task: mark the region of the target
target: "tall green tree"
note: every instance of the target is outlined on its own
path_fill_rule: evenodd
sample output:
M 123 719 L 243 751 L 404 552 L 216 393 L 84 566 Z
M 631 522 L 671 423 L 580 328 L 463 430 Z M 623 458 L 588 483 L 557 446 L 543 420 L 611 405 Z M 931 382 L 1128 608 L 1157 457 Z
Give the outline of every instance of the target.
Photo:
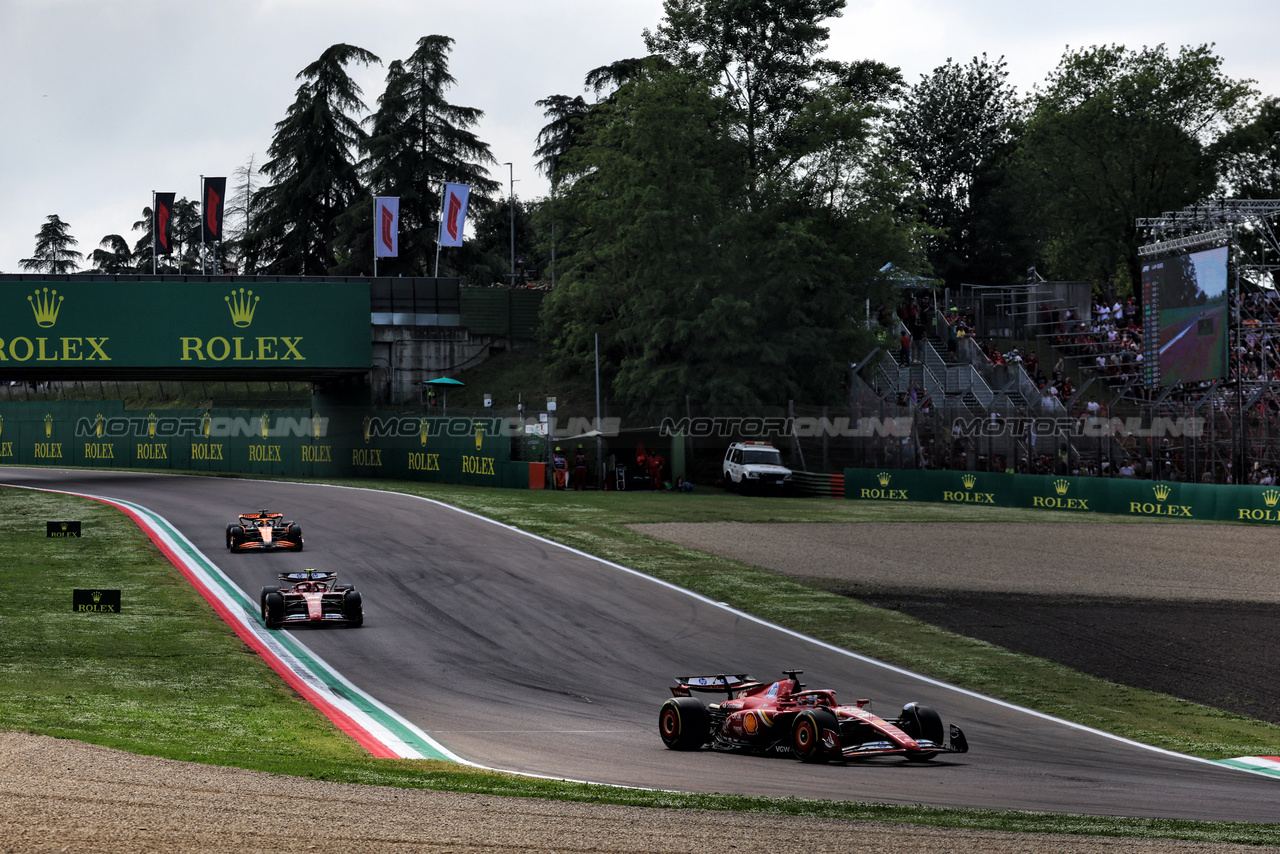
M 837 399 L 847 359 L 859 350 L 855 300 L 879 291 L 876 270 L 888 260 L 912 261 L 911 238 L 890 217 L 892 197 L 882 194 L 866 110 L 845 88 L 815 84 L 802 134 L 791 151 L 773 161 L 798 163 L 789 184 L 772 178 L 769 194 L 752 192 L 752 156 L 747 140 L 739 133 L 737 109 L 699 69 L 654 63 L 589 112 L 583 141 L 569 154 L 571 182 L 563 196 L 567 228 L 565 273 L 544 305 L 544 330 L 558 366 L 573 371 L 589 371 L 597 332 L 616 396 L 633 404 L 681 400 L 687 394 L 702 405 L 782 404 L 789 399 L 820 401 Z
M 539 132 L 535 150 L 536 164 L 539 171 L 550 179 L 554 191 L 560 180 L 557 171 L 558 165 L 581 138 L 584 126 L 584 120 L 590 107 L 582 96 L 551 95 L 534 103 L 544 110 L 544 116 L 548 121 Z
M 808 153 L 800 142 L 807 135 L 805 126 L 815 95 L 815 80 L 822 73 L 838 78 L 849 69 L 831 61 L 819 61 L 829 32 L 824 22 L 843 13 L 844 0 L 664 0 L 664 21 L 654 30 L 645 32 L 647 49 L 701 78 L 715 81 L 713 90 L 728 106 L 726 116 L 732 135 L 742 142 L 746 155 L 746 180 L 753 200 L 773 182 L 787 182 Z
M 63 275 L 75 272 L 83 255 L 72 247 L 78 245 L 78 241 L 69 233 L 70 226 L 55 214 L 48 216 L 36 235 L 36 245 L 32 257 L 20 260 L 20 264 L 24 269 L 32 272 L 57 275 Z
M 1232 80 L 1222 72 L 1222 61 L 1209 46 L 1184 47 L 1174 56 L 1162 45 L 1135 51 L 1112 45 L 1068 52 L 1034 97 L 1022 154 L 1029 197 L 1028 216 L 1033 217 L 1043 266 L 1056 278 L 1091 280 L 1102 290 L 1125 292 L 1140 281 L 1136 219 L 1182 208 L 1210 195 L 1217 183 L 1216 165 L 1209 145 L 1246 110 L 1254 93 L 1247 81 Z
M 93 270 L 106 274 L 125 274 L 133 272 L 136 268 L 133 254 L 125 238 L 118 234 L 111 234 L 103 237 L 98 247 L 89 254 L 88 260 Z
M 992 61 L 984 55 L 962 65 L 950 59 L 909 89 L 891 121 L 892 147 L 903 158 L 912 192 L 904 207 L 936 230 L 929 241 L 929 258 L 934 274 L 953 287 L 961 282 L 1003 284 L 1015 281 L 1029 256 L 1015 207 L 1009 168 L 1025 123 L 1024 109 L 1009 79 L 1004 58 Z
M 415 51 L 407 60 L 389 63 L 385 89 L 370 120 L 370 132 L 361 149 L 367 154 L 368 182 L 378 195 L 399 196 L 400 227 L 399 257 L 380 261 L 378 272 L 420 274 L 433 272 L 444 181 L 469 185 L 476 201 L 497 192 L 500 185 L 489 176 L 487 166 L 496 163 L 488 145 L 473 130 L 485 114 L 479 109 L 450 103 L 446 95 L 456 82 L 449 70 L 449 56 L 454 39 L 439 34 L 419 38 Z M 354 204 L 344 222 L 344 249 L 349 253 L 343 271 L 362 270 L 372 262 L 372 200 L 367 194 Z M 456 252 L 441 257 L 446 267 L 456 261 Z
M 1280 98 L 1270 97 L 1262 101 L 1246 119 L 1230 129 L 1214 143 L 1212 154 L 1219 164 L 1219 195 L 1245 199 L 1280 199 Z
M 335 251 L 336 221 L 357 197 L 367 196 L 355 156 L 366 137 L 358 116 L 365 111 L 361 89 L 347 73 L 348 64 L 370 65 L 380 63 L 378 56 L 349 44 L 334 44 L 296 76 L 302 82 L 284 120 L 279 121 L 262 170 L 274 183 L 257 191 L 254 204 L 259 214 L 250 235 L 261 251 L 265 272 L 276 274 L 324 275 L 340 260 Z

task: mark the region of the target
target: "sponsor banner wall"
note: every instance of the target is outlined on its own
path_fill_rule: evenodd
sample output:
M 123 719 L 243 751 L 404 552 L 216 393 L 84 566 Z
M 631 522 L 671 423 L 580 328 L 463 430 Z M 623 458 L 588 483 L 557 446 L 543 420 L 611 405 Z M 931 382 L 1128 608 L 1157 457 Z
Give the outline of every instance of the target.
M 148 281 L 113 283 L 49 280 L 7 283 L 0 292 L 0 368 L 218 368 L 367 369 L 371 362 L 370 297 L 368 284 L 323 282 L 246 284 Z
M 908 501 L 1098 513 L 1196 521 L 1230 521 L 1266 524 L 1280 523 L 1280 487 L 1214 485 L 1108 478 L 1049 476 L 958 471 L 849 469 L 845 469 L 845 497 L 853 500 Z
M 288 409 L 125 410 L 119 401 L 0 403 L 0 464 L 64 466 L 236 473 L 290 477 L 370 477 L 529 488 L 528 463 L 510 461 L 511 438 L 503 433 L 502 418 L 423 418 L 367 409 L 337 408 L 327 411 Z

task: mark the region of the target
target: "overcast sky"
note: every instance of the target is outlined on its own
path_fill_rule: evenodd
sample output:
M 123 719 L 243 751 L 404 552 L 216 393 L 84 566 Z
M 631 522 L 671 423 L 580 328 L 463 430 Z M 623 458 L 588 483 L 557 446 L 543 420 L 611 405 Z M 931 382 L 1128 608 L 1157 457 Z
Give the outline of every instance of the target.
M 385 66 L 353 70 L 371 107 L 382 90 L 386 63 L 409 55 L 422 35 L 443 34 L 455 39 L 450 68 L 457 81 L 449 100 L 486 112 L 478 132 L 499 162 L 511 161 L 517 197 L 539 197 L 548 189 L 532 165 L 536 134 L 546 120 L 533 102 L 550 94 L 581 94 L 583 77 L 592 68 L 643 53 L 642 31 L 660 22 L 662 0 L 209 0 L 0 0 L 0 272 L 20 272 L 19 259 L 30 256 L 45 216 L 59 214 L 86 255 L 111 232 L 136 240 L 130 228 L 156 189 L 198 199 L 200 174 L 230 177 L 253 156 L 261 164 L 275 128 L 296 96 L 296 74 L 332 44 L 346 41 L 379 55 Z M 987 0 L 849 0 L 843 18 L 832 21 L 829 57 L 842 60 L 875 59 L 901 68 L 909 84 L 952 57 L 961 63 L 979 54 L 1007 58 L 1012 82 L 1024 93 L 1054 69 L 1066 48 L 1113 43 L 1130 47 L 1214 43 L 1229 76 L 1254 79 L 1264 95 L 1280 95 L 1280 60 L 1274 4 L 1260 0 L 1220 0 L 1214 4 L 1184 0 L 1078 0 L 1072 4 Z M 509 170 L 499 166 L 493 176 L 506 185 Z

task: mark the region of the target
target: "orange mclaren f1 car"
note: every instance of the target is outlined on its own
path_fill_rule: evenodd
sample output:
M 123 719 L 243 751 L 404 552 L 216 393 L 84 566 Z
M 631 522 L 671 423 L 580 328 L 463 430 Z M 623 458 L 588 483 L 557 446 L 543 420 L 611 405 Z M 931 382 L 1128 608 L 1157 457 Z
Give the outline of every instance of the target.
M 239 514 L 238 521 L 228 525 L 226 531 L 226 546 L 231 552 L 245 551 L 274 550 L 303 551 L 304 543 L 301 528 L 296 522 L 285 520 L 283 514 L 264 510 Z

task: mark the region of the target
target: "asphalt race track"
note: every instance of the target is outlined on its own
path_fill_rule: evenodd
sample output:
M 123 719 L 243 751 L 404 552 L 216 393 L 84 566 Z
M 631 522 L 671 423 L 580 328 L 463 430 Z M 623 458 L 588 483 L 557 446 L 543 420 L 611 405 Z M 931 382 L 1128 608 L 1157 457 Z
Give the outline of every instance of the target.
M 355 682 L 458 754 L 481 765 L 519 772 L 640 787 L 924 805 L 1273 823 L 1280 814 L 1280 781 L 1153 751 L 1068 726 L 830 650 L 652 581 L 439 504 L 396 494 L 254 480 L 15 468 L 0 470 L 0 482 L 125 499 L 160 512 L 253 597 L 281 571 L 311 567 L 336 570 L 363 593 L 367 621 L 362 629 L 291 629 L 304 643 Z M 785 759 L 667 751 L 656 734 L 657 711 L 675 676 L 747 671 L 759 679 L 780 676 L 782 668 L 803 668 L 808 686 L 834 688 L 843 701 L 870 696 L 875 712 L 892 717 L 905 701 L 922 701 L 965 730 L 972 752 L 919 765 L 885 759 L 844 766 L 811 766 Z M 229 554 L 224 547 L 224 529 L 239 511 L 277 509 L 302 524 L 307 547 L 304 553 Z

